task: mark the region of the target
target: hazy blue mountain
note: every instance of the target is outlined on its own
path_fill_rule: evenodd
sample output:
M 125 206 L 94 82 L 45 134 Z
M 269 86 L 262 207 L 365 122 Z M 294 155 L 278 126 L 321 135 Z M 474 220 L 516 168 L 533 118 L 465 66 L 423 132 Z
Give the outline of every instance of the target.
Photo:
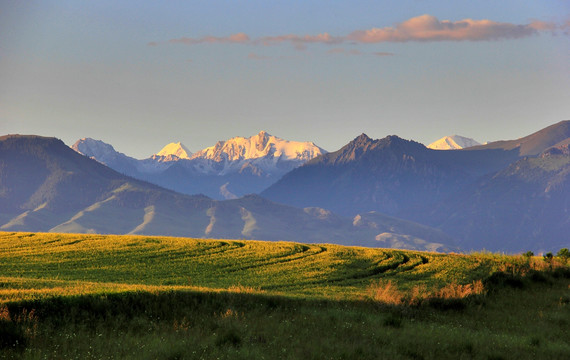
M 364 212 L 373 211 L 410 218 L 415 218 L 430 210 L 433 206 L 486 173 L 497 171 L 518 158 L 517 151 L 491 150 L 476 151 L 456 150 L 441 151 L 429 149 L 417 142 L 405 140 L 393 135 L 374 141 L 363 133 L 341 149 L 316 158 L 287 174 L 276 183 L 260 194 L 274 201 L 297 206 L 316 206 L 329 209 L 340 214 L 349 215 Z
M 202 238 L 227 238 L 316 242 L 440 251 L 454 249 L 452 239 L 441 231 L 379 214 L 365 214 L 358 218 L 340 217 L 324 209 L 314 208 L 301 209 L 275 203 L 255 195 L 220 202 L 204 196 L 190 196 L 177 193 L 121 174 L 92 159 L 75 152 L 58 139 L 33 136 L 14 136 L 0 136 L 0 231 L 39 231 L 187 236 Z
M 484 248 L 496 251 L 553 251 L 570 245 L 570 153 L 569 144 L 549 149 L 537 157 L 525 157 L 515 162 L 499 172 L 485 177 L 455 195 L 455 202 L 442 202 L 433 210 L 434 218 L 431 222 L 459 240 L 461 249 L 477 249 Z
M 319 157 L 292 171 L 260 194 L 272 200 L 296 206 L 318 206 L 346 215 L 375 211 L 411 220 L 441 229 L 459 240 L 461 249 L 483 249 L 508 252 L 554 250 L 568 246 L 570 229 L 570 183 L 569 168 L 570 121 L 564 121 L 517 140 L 498 142 L 466 149 L 441 151 L 427 149 L 421 144 L 391 136 L 378 140 L 373 140 L 362 134 L 340 150 Z M 520 154 L 532 154 L 524 157 Z

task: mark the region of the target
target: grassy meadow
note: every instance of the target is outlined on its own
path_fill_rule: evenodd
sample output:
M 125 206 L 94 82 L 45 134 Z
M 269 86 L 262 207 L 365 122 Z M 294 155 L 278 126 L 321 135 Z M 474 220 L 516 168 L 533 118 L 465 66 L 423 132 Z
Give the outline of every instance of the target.
M 0 358 L 29 359 L 113 359 L 117 358 L 150 359 L 492 359 L 529 358 L 567 359 L 570 352 L 570 270 L 565 259 L 501 255 L 485 253 L 464 255 L 293 243 L 135 236 L 11 233 L 0 233 Z

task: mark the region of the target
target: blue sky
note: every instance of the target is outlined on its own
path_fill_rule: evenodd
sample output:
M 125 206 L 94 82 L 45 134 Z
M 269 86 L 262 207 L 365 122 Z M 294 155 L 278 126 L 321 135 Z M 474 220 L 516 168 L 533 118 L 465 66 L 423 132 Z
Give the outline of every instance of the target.
M 333 152 L 363 132 L 376 139 L 393 134 L 427 144 L 445 135 L 457 134 L 485 141 L 517 138 L 570 117 L 570 2 L 566 1 L 228 1 L 5 1 L 0 2 L 0 134 L 16 133 L 55 136 L 70 144 L 82 137 L 92 137 L 113 144 L 118 151 L 140 158 L 149 156 L 171 141 L 182 141 L 192 152 L 234 136 L 250 136 L 262 130 L 290 140 L 311 141 Z

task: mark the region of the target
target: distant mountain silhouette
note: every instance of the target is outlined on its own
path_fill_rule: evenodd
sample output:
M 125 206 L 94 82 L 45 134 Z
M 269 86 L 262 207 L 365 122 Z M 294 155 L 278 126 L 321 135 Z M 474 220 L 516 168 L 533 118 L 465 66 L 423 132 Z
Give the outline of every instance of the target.
M 363 134 L 339 150 L 316 158 L 289 173 L 260 194 L 271 200 L 300 207 L 317 206 L 345 215 L 376 211 L 436 227 L 460 240 L 460 248 L 467 250 L 484 248 L 488 250 L 509 252 L 555 250 L 563 246 L 567 247 L 570 240 L 570 171 L 569 165 L 570 121 L 564 121 L 517 140 L 505 141 L 459 150 L 440 151 L 428 149 L 418 143 L 391 136 L 378 140 L 373 140 Z
M 570 246 L 570 148 L 566 145 L 548 149 L 538 157 L 526 157 L 517 161 L 495 174 L 482 178 L 476 183 L 464 189 L 456 195 L 454 202 L 442 202 L 434 210 L 435 219 L 430 222 L 459 239 L 461 248 L 466 250 L 486 248 L 496 251 L 521 251 L 532 250 L 542 252 L 550 251 Z
M 204 196 L 190 196 L 181 194 L 120 174 L 98 162 L 74 151 L 58 139 L 35 136 L 0 136 L 0 231 L 41 231 L 87 233 L 137 234 L 183 236 L 206 238 L 230 238 L 335 243 L 349 245 L 376 246 L 438 251 L 454 249 L 452 239 L 441 231 L 379 214 L 363 214 L 366 221 L 338 216 L 324 209 L 314 208 L 301 209 L 275 203 L 255 195 L 233 200 L 217 201 Z
M 287 174 L 276 183 L 260 194 L 274 201 L 297 206 L 314 206 L 323 207 L 344 215 L 354 215 L 361 212 L 378 211 L 387 214 L 415 218 L 451 194 L 476 180 L 479 176 L 502 168 L 519 157 L 515 151 L 491 150 L 473 152 L 464 150 L 450 150 L 444 151 L 432 150 L 419 143 L 402 139 L 396 136 L 391 136 L 378 140 L 372 140 L 363 133 L 341 149 L 316 158 Z

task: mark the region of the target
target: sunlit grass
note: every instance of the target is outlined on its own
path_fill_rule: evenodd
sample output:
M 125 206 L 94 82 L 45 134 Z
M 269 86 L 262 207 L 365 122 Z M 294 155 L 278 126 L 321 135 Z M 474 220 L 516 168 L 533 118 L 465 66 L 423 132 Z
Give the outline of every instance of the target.
M 570 324 L 570 270 L 563 259 L 485 253 L 449 254 L 279 242 L 186 239 L 167 237 L 0 233 L 0 358 L 27 359 L 55 358 L 172 359 L 243 359 L 260 358 L 283 359 L 379 359 L 453 359 L 564 358 L 570 351 L 567 328 Z
M 286 242 L 213 240 L 161 237 L 58 234 L 0 233 L 0 276 L 10 277 L 12 282 L 0 281 L 0 302 L 54 294 L 81 294 L 138 289 L 147 286 L 195 287 L 211 289 L 227 289 L 238 286 L 268 293 L 299 297 L 346 299 L 361 299 L 366 296 L 368 285 L 380 279 L 389 279 L 406 291 L 414 284 L 422 284 L 432 290 L 440 288 L 451 282 L 467 284 L 486 276 L 494 270 L 493 262 L 472 256 L 338 246 L 334 245 L 310 245 Z M 16 279 L 31 286 L 17 290 Z M 13 285 L 17 291 L 11 291 Z M 35 280 L 39 285 L 32 285 Z

